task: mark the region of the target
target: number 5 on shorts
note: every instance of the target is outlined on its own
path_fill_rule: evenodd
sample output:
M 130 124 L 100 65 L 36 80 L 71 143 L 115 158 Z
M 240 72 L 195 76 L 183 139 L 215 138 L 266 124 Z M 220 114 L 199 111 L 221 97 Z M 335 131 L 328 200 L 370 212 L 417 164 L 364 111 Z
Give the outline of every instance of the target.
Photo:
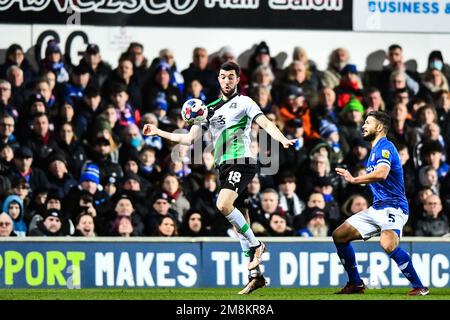
M 390 223 L 394 223 L 395 221 L 395 215 L 391 213 L 389 215 L 388 213 L 388 218 Z

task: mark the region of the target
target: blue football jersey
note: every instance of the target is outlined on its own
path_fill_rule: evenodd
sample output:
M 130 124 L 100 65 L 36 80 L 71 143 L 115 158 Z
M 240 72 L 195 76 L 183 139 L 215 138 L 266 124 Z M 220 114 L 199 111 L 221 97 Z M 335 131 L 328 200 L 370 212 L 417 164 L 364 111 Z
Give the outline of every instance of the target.
M 398 152 L 394 144 L 385 137 L 382 137 L 372 149 L 367 162 L 366 171 L 369 173 L 375 170 L 378 165 L 385 165 L 391 167 L 388 176 L 385 180 L 369 184 L 373 194 L 373 208 L 378 210 L 389 207 L 396 208 L 401 208 L 405 214 L 409 214 L 408 203 L 405 194 L 403 171 L 402 166 Z

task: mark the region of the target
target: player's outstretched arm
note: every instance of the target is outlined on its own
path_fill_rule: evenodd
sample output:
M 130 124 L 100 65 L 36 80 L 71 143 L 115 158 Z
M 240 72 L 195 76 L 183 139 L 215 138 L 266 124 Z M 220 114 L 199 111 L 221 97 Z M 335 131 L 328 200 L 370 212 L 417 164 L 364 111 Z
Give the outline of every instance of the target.
M 367 174 L 362 175 L 357 177 L 353 177 L 349 171 L 343 168 L 335 168 L 336 173 L 344 178 L 348 182 L 354 184 L 369 184 L 375 182 L 381 181 L 386 179 L 390 171 L 390 167 L 386 165 L 378 165 L 375 170 Z
M 169 140 L 173 142 L 178 143 L 185 145 L 191 145 L 196 139 L 200 138 L 202 134 L 202 128 L 198 125 L 193 125 L 188 133 L 183 134 L 177 133 L 172 133 L 162 130 L 151 124 L 145 124 L 143 128 L 143 134 L 146 136 L 150 136 L 157 135 L 165 139 Z
M 297 139 L 287 139 L 279 129 L 264 115 L 261 115 L 256 117 L 255 122 L 261 127 L 273 138 L 278 141 L 282 144 L 284 148 L 289 148 L 290 145 L 294 145 L 296 140 Z

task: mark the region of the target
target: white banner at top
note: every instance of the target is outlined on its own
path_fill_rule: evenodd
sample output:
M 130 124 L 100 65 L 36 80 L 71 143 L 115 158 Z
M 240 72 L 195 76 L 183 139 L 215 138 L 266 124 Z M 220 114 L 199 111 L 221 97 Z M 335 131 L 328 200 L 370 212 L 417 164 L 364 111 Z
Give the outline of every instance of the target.
M 437 0 L 433 1 L 421 0 L 353 0 L 353 28 L 355 31 L 398 32 L 419 32 L 442 33 L 450 33 L 450 0 Z

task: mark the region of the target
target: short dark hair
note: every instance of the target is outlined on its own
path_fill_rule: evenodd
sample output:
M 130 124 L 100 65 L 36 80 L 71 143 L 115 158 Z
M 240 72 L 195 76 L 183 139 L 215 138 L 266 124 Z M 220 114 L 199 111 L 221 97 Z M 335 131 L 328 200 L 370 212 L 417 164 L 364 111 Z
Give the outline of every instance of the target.
M 294 174 L 292 172 L 288 171 L 285 171 L 280 174 L 279 183 L 280 184 L 286 183 L 288 182 L 292 182 L 296 183 L 296 178 Z
M 222 64 L 220 68 L 221 70 L 230 71 L 234 70 L 236 73 L 237 77 L 240 77 L 240 69 L 239 65 L 231 61 L 230 61 Z
M 389 46 L 388 51 L 392 51 L 397 49 L 401 49 L 399 50 L 403 51 L 402 47 L 400 45 L 396 44 L 393 44 Z
M 128 93 L 128 89 L 126 84 L 117 82 L 115 84 L 114 82 L 111 88 L 111 94 L 118 94 L 122 92 Z
M 376 120 L 382 124 L 386 133 L 389 131 L 391 124 L 391 118 L 389 114 L 381 111 L 371 111 L 367 116 L 367 117 L 371 116 L 375 118 Z
M 423 144 L 421 151 L 422 156 L 426 156 L 436 152 L 444 153 L 445 151 L 439 141 L 428 141 L 424 143 Z
M 140 50 L 144 50 L 143 44 L 136 42 L 131 42 L 129 45 L 128 49 L 127 47 L 127 52 L 131 51 L 131 49 L 136 48 L 136 47 L 142 49 Z
M 407 149 L 409 153 L 408 146 L 406 144 L 399 142 L 395 144 L 396 147 L 398 151 L 402 151 L 401 150 Z
M 133 59 L 131 55 L 131 53 L 127 52 L 123 52 L 125 53 L 122 53 L 118 61 L 119 64 L 125 61 L 129 61 L 133 66 L 134 69 L 134 63 Z
M 50 121 L 49 116 L 47 113 L 43 112 L 37 112 L 37 113 L 33 115 L 33 120 L 37 119 L 41 117 L 45 117 L 43 116 L 47 117 L 48 121 L 49 119 Z
M 400 88 L 395 90 L 394 95 L 399 95 L 397 94 L 406 93 L 404 92 L 408 93 L 409 96 L 409 91 L 407 87 L 403 87 L 405 88 Z
M 367 96 L 376 92 L 380 92 L 380 89 L 376 88 L 378 87 L 370 86 L 372 87 L 368 87 L 365 91 L 366 95 Z
M 22 51 L 20 52 L 24 53 L 24 51 L 22 47 L 18 44 L 13 44 L 9 46 L 6 52 L 6 57 L 7 57 L 12 54 L 18 51 Z

